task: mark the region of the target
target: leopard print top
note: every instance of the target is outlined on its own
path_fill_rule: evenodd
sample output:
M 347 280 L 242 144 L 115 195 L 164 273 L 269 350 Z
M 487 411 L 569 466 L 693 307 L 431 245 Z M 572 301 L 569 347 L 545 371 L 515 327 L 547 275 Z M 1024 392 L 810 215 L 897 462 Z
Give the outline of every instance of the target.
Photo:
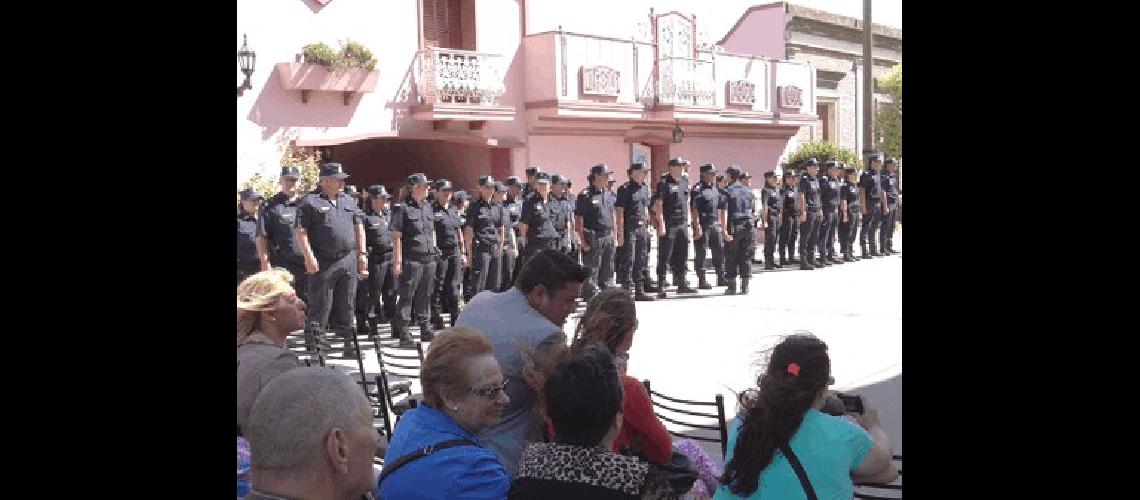
M 571 483 L 582 483 L 619 491 L 632 495 L 638 495 L 645 481 L 650 464 L 635 457 L 621 455 L 595 447 L 590 448 L 558 443 L 530 443 L 524 451 L 520 460 L 518 478 L 529 478 Z

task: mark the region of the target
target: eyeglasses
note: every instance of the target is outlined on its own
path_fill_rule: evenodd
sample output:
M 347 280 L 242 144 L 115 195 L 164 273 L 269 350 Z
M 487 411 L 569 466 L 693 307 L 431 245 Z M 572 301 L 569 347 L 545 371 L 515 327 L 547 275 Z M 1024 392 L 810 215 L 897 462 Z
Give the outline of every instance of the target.
M 501 385 L 484 388 L 468 388 L 470 393 L 491 399 L 496 398 L 500 392 L 504 392 L 509 379 L 504 379 Z

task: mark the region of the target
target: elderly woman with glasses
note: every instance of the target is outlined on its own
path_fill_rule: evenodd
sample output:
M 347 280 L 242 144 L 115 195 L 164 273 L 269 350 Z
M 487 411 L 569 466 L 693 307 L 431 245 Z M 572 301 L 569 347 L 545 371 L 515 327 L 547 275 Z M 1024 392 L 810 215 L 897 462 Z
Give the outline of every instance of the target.
M 384 468 L 379 480 L 381 498 L 428 498 L 505 499 L 510 486 L 510 478 L 494 452 L 486 446 L 478 435 L 480 431 L 498 423 L 509 399 L 504 390 L 507 383 L 493 354 L 493 346 L 483 334 L 469 327 L 457 327 L 443 330 L 431 344 L 421 368 L 424 403 L 402 415 L 387 451 Z

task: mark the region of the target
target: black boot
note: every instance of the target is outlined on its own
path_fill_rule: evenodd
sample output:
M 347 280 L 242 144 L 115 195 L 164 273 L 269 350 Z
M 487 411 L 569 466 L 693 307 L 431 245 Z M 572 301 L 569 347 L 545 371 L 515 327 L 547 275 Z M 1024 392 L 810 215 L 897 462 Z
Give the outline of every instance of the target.
M 723 270 L 718 270 L 716 273 L 716 286 L 721 287 L 726 286 L 725 276 Z
M 812 264 L 811 261 L 801 254 L 799 269 L 804 270 L 812 270 L 815 268 Z
M 358 335 L 367 336 L 373 333 L 369 326 L 369 323 L 366 317 L 356 317 L 355 324 L 356 332 Z
M 695 294 L 699 293 L 698 290 L 691 288 L 690 284 L 687 281 L 684 276 L 678 274 L 673 276 L 673 280 L 677 285 L 677 293 L 682 294 Z
M 776 267 L 780 267 L 781 268 L 785 265 L 787 265 L 787 261 L 785 257 L 785 254 L 781 253 L 779 259 L 778 264 L 777 262 Z
M 871 257 L 870 253 L 868 252 L 868 248 L 866 244 L 865 243 L 861 243 L 861 254 L 860 259 L 870 259 Z
M 639 282 L 640 283 L 635 284 L 635 292 L 634 297 L 635 301 L 654 301 L 655 299 L 651 296 L 645 293 L 645 288 L 644 284 Z
M 415 341 L 410 334 L 406 326 L 401 322 L 395 319 L 392 323 L 392 337 L 400 340 L 399 347 L 410 347 L 415 345 Z
M 659 291 L 657 282 L 653 281 L 651 277 L 650 277 L 647 272 L 644 276 L 644 288 L 645 292 L 657 292 Z
M 420 334 L 420 342 L 431 342 L 434 338 L 434 331 L 431 325 L 427 322 L 419 322 Z
M 749 284 L 750 278 L 746 276 L 741 278 L 741 283 L 740 294 L 744 295 L 748 294 L 749 290 Z
M 437 313 L 431 318 L 431 324 L 434 329 L 440 330 L 444 329 L 444 322 L 442 316 L 439 312 L 435 312 Z
M 774 265 L 773 258 L 766 258 L 765 260 L 765 264 L 764 269 L 767 270 L 773 270 L 776 266 Z
M 657 297 L 659 299 L 664 299 L 667 297 L 665 289 L 666 285 L 665 286 L 666 281 L 664 275 L 658 275 L 658 279 L 657 281 L 658 285 L 657 290 L 658 290 Z
M 727 295 L 737 295 L 736 283 L 736 279 L 731 277 L 727 278 L 727 286 L 726 290 L 724 294 Z
M 706 290 L 714 288 L 707 282 L 706 277 L 704 272 L 700 272 L 702 273 L 698 273 L 698 289 Z

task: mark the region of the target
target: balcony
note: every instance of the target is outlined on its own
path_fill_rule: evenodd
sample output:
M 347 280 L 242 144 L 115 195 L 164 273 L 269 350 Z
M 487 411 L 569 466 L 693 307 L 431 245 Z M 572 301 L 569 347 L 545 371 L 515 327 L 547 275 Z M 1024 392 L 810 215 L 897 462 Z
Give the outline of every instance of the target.
M 503 60 L 502 55 L 443 48 L 432 48 L 418 52 L 413 65 L 414 90 L 415 94 L 410 111 L 415 119 L 435 121 L 450 120 L 479 122 L 488 121 L 508 121 L 514 118 L 514 106 L 500 106 L 500 100 L 505 92 Z
M 771 60 L 766 57 L 699 49 L 695 58 L 657 57 L 657 44 L 632 39 L 628 40 L 563 31 L 553 31 L 524 37 L 527 117 L 531 129 L 559 130 L 569 127 L 619 130 L 633 123 L 673 126 L 674 121 L 729 125 L 804 125 L 815 121 L 815 70 L 803 63 Z M 799 99 L 779 99 L 785 94 Z

